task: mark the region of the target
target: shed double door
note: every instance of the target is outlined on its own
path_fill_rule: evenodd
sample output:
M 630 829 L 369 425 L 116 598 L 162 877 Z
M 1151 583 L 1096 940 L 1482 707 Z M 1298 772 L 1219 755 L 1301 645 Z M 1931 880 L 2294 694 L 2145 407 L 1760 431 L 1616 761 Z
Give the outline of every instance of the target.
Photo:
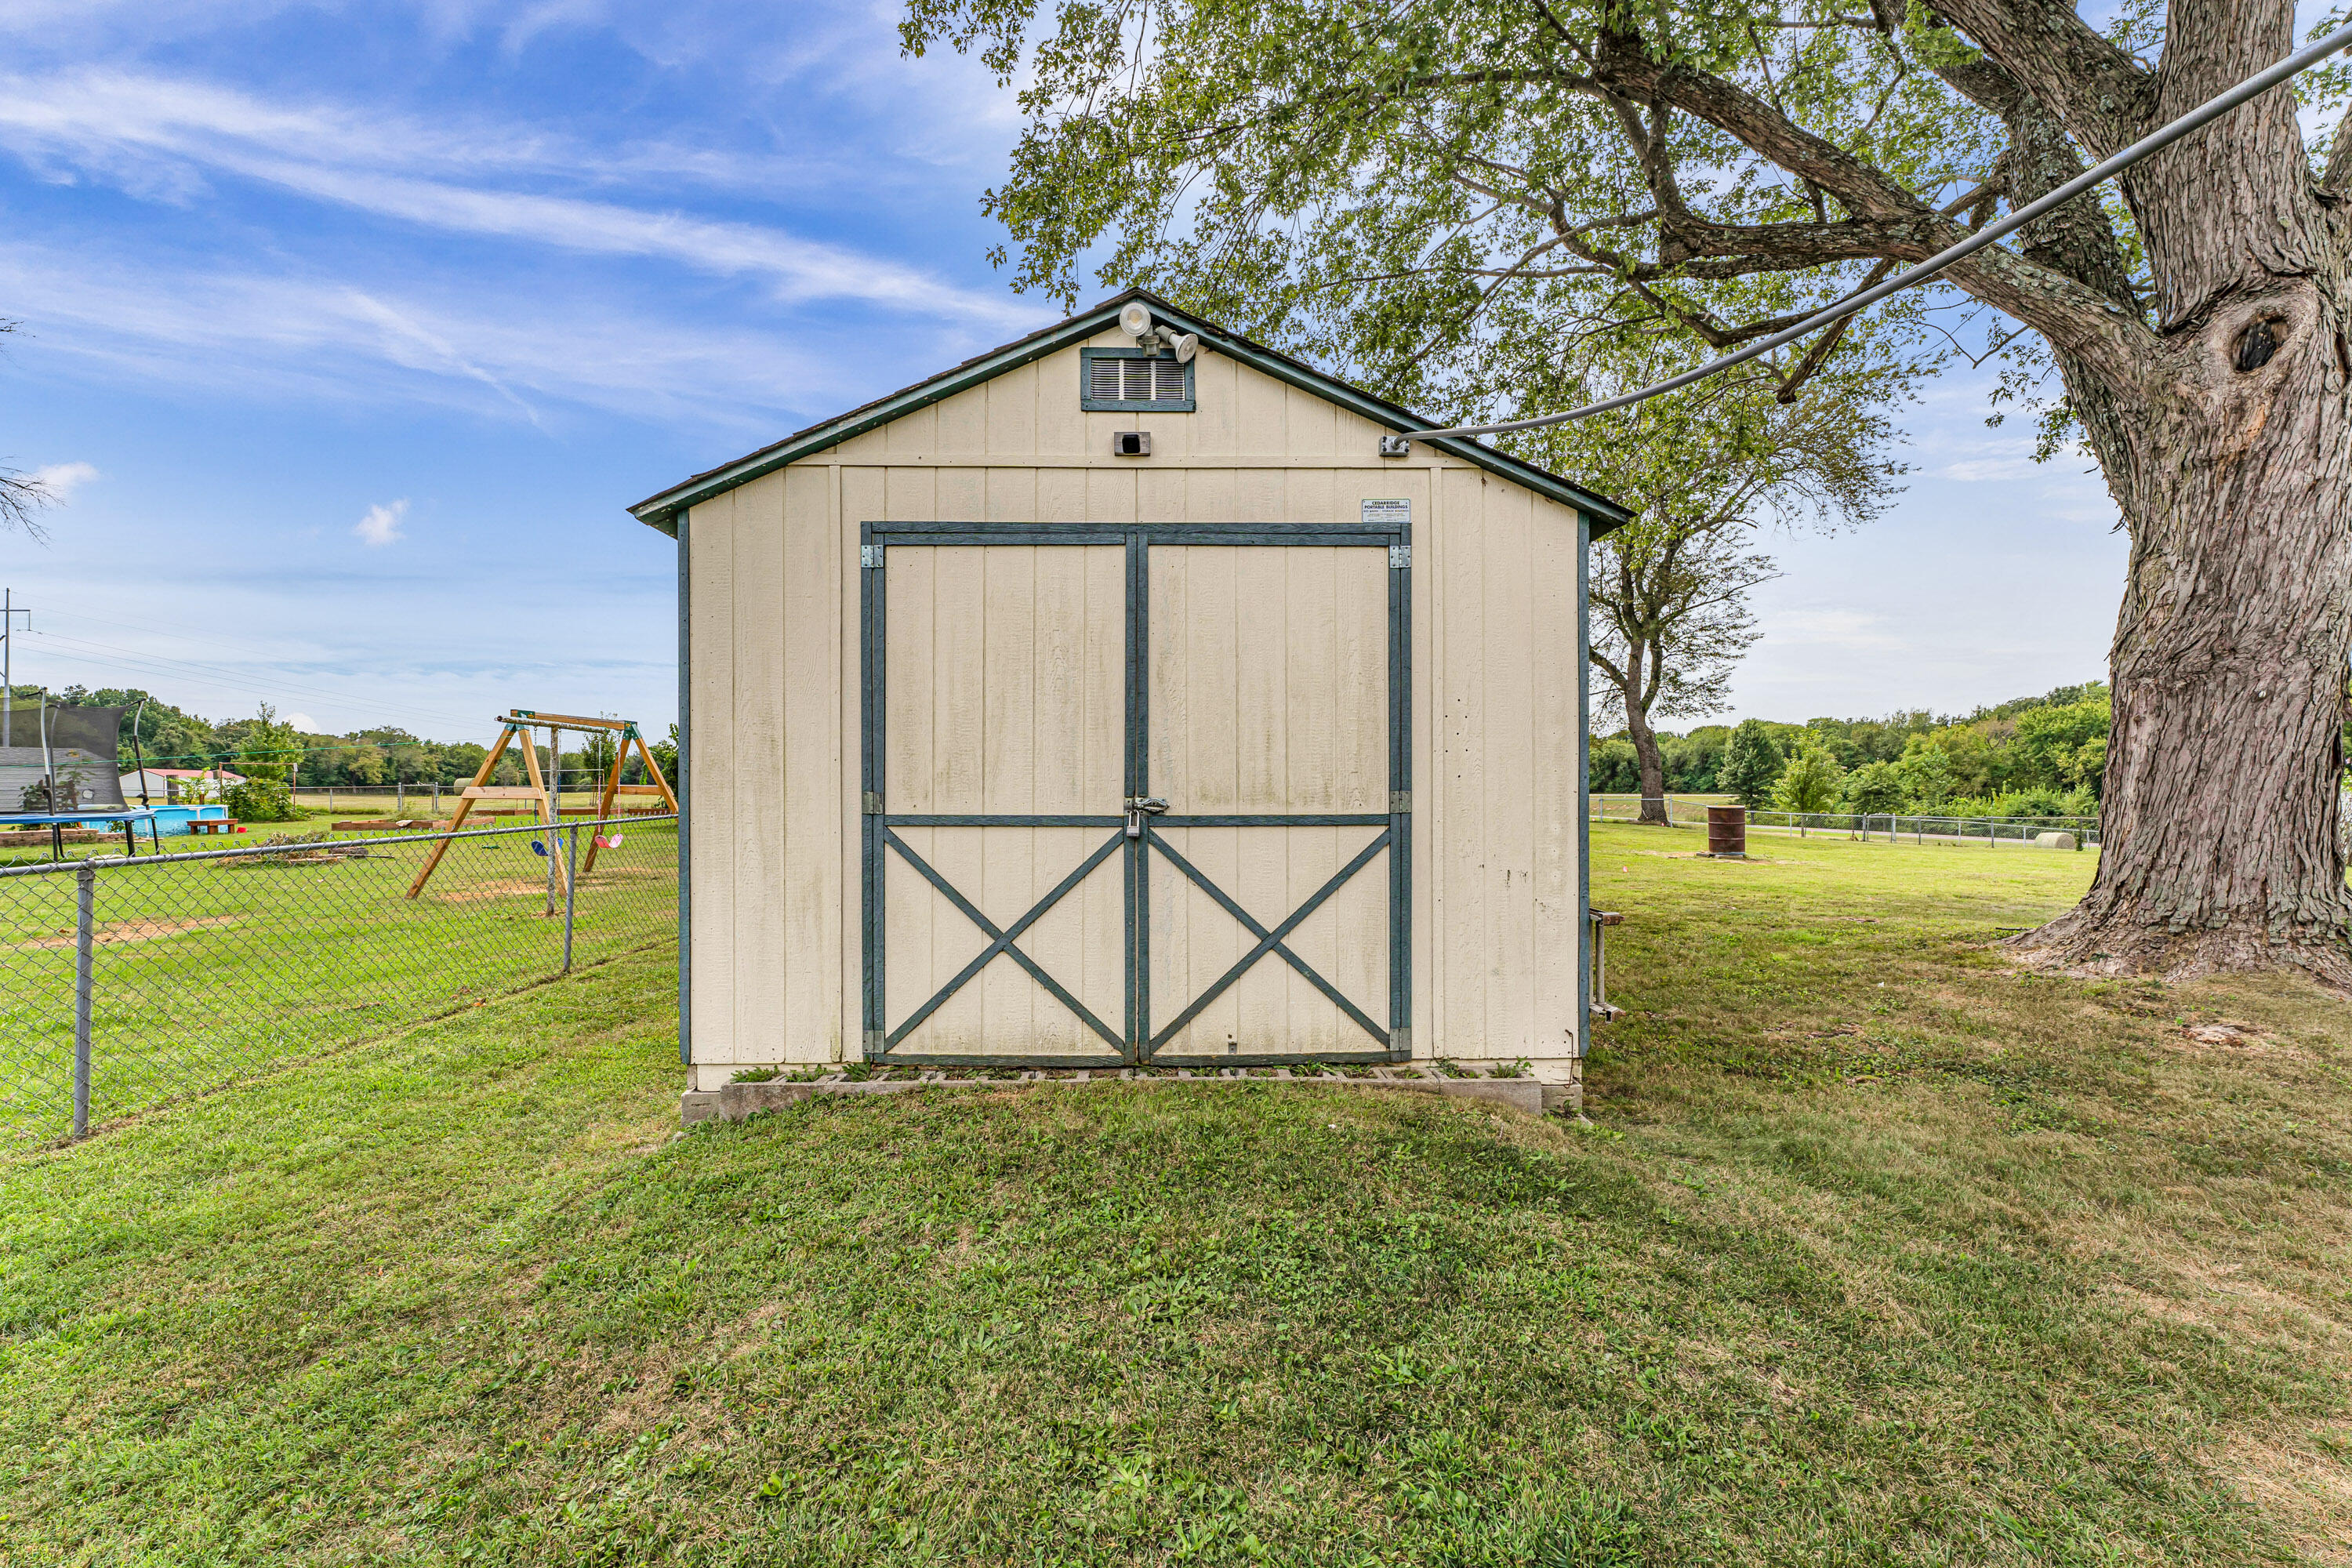
M 1232 1066 L 1393 1059 L 1409 1055 L 1409 541 L 1402 525 L 1194 524 L 1117 527 L 1001 523 L 867 524 L 862 538 L 864 1037 L 868 1060 L 1006 1067 Z

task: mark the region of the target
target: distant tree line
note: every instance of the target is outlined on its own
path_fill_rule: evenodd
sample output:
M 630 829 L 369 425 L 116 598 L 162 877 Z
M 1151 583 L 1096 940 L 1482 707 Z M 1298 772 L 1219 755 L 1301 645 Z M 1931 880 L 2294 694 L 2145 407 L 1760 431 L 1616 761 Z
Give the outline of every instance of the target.
M 2095 816 L 2103 784 L 2112 707 L 2105 684 L 2089 681 L 1941 719 L 1920 710 L 1874 719 L 1815 719 L 1800 725 L 1754 719 L 1658 736 L 1668 794 L 1729 794 L 1750 806 L 1809 812 L 1919 813 L 1961 816 Z M 1590 787 L 1596 793 L 1637 794 L 1640 781 L 1637 753 L 1631 738 L 1621 732 L 1592 742 Z
M 214 769 L 250 775 L 256 767 L 281 769 L 287 786 L 303 790 L 470 783 L 488 751 L 476 742 L 434 742 L 392 726 L 371 727 L 341 735 L 296 731 L 265 705 L 256 716 L 214 722 L 137 689 L 90 689 L 76 686 L 50 697 L 61 704 L 124 707 L 119 752 L 120 766 L 133 769 L 142 752 L 150 767 Z M 567 787 L 583 787 L 590 773 L 610 767 L 613 742 L 608 736 L 589 736 L 579 750 L 564 750 L 562 760 Z M 492 776 L 498 784 L 528 783 L 520 750 L 510 745 Z M 666 777 L 676 783 L 675 726 L 666 739 L 647 738 Z M 623 764 L 623 783 L 644 783 L 642 765 L 632 747 Z M 21 708 L 39 700 L 38 688 L 16 687 L 14 698 Z M 535 746 L 541 770 L 552 769 L 556 761 L 544 743 Z

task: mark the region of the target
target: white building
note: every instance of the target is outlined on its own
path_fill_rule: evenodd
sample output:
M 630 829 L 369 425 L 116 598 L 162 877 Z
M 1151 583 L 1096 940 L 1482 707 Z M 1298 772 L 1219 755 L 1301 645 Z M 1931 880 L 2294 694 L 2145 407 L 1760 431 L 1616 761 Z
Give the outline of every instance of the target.
M 1468 440 L 1396 442 L 1432 423 L 1144 294 L 1130 293 L 661 493 L 632 510 L 678 541 L 688 820 L 681 945 L 689 1089 L 716 1089 L 743 1068 L 846 1060 L 1074 1067 L 1524 1058 L 1545 1082 L 1576 1082 L 1587 1037 L 1590 942 L 1583 814 L 1585 546 L 1627 513 L 1566 479 Z

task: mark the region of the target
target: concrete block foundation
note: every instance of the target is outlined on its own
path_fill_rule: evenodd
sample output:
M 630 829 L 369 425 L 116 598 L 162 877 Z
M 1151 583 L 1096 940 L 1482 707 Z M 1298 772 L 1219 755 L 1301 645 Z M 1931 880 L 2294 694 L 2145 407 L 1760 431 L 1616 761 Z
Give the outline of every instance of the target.
M 1496 1076 L 1497 1064 L 1454 1064 L 1454 1072 L 1411 1063 L 1349 1070 L 1335 1068 L 1111 1069 L 1016 1069 L 830 1068 L 801 1077 L 782 1076 L 751 1082 L 729 1081 L 711 1089 L 689 1089 L 680 1096 L 681 1123 L 688 1126 L 712 1121 L 733 1121 L 821 1095 L 892 1094 L 945 1089 L 988 1089 L 1019 1085 L 1074 1088 L 1103 1083 L 1235 1085 L 1245 1083 L 1297 1084 L 1435 1094 L 1498 1104 L 1531 1115 L 1581 1113 L 1581 1061 L 1570 1058 L 1552 1061 L 1518 1065 L 1516 1076 Z

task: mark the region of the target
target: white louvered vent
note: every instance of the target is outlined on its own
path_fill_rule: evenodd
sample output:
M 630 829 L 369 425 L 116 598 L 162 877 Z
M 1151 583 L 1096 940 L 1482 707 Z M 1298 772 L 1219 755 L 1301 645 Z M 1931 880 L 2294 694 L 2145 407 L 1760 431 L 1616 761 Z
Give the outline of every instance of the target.
M 1173 403 L 1182 401 L 1185 395 L 1184 367 L 1172 358 L 1097 357 L 1091 360 L 1091 383 L 1088 395 L 1091 401 L 1126 403 Z

